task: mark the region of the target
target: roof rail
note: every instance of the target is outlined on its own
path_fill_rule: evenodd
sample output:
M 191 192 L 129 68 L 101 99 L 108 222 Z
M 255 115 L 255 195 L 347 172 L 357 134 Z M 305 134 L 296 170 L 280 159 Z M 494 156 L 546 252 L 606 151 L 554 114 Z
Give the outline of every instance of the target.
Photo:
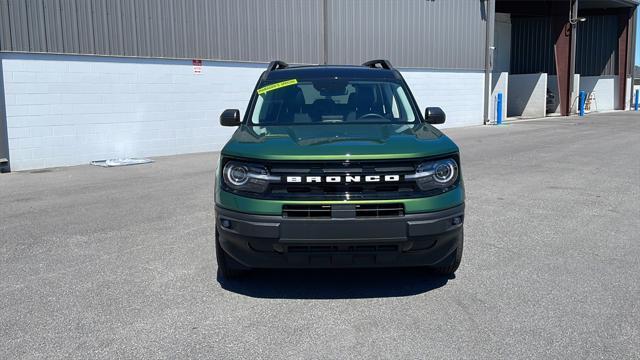
M 366 62 L 361 65 L 364 66 L 372 68 L 375 68 L 392 69 L 393 67 L 389 61 L 384 59 L 374 59 L 376 60 L 371 60 Z M 379 67 L 376 65 L 380 65 Z
M 281 69 L 287 68 L 289 66 L 286 62 L 278 60 L 274 61 L 271 61 L 268 66 L 266 71 L 268 72 L 276 70 Z

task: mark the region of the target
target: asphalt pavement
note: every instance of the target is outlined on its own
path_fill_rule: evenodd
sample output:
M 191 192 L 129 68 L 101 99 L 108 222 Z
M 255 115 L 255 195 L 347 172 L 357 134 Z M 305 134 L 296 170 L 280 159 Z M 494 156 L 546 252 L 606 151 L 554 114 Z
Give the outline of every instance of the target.
M 211 153 L 157 158 L 153 164 L 108 169 L 88 166 L 0 174 L 0 358 L 213 358 L 217 359 L 298 358 L 415 358 L 442 359 L 465 358 L 543 359 L 640 358 L 640 115 L 629 111 L 576 118 L 560 118 L 445 130 L 460 146 L 467 196 L 464 258 L 455 278 L 438 277 L 417 269 L 298 271 L 262 271 L 241 282 L 220 282 L 215 278 L 213 176 L 217 154 Z

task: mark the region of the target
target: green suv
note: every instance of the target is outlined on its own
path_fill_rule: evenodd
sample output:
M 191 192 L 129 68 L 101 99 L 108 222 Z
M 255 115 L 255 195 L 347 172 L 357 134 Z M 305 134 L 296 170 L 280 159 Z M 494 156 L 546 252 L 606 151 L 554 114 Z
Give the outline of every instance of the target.
M 237 109 L 225 110 L 219 118 L 222 125 L 238 128 L 222 150 L 216 173 L 215 198 L 216 222 L 215 240 L 219 277 L 234 278 L 251 269 L 270 268 L 323 268 L 421 266 L 446 275 L 454 273 L 460 264 L 463 247 L 464 193 L 458 146 L 431 124 L 443 124 L 446 116 L 440 108 L 428 107 L 423 117 L 402 75 L 385 60 L 373 60 L 358 66 L 290 66 L 280 61 L 273 61 L 261 76 L 252 95 L 244 118 Z

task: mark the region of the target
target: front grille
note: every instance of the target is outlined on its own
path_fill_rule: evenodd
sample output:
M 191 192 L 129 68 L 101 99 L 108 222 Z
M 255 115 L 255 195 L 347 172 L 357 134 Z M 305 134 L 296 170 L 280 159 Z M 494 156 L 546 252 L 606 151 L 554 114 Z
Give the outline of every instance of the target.
M 400 216 L 404 215 L 404 204 L 360 204 L 356 206 L 356 217 L 379 217 Z
M 358 204 L 350 205 L 340 204 L 339 206 L 325 205 L 284 205 L 282 215 L 287 218 L 330 218 L 334 217 L 339 218 L 369 218 L 399 216 L 404 216 L 404 205 L 399 203 L 383 204 Z
M 331 205 L 283 205 L 283 217 L 292 218 L 331 218 Z
M 281 199 L 319 199 L 326 200 L 337 199 L 341 200 L 348 199 L 387 199 L 416 197 L 421 192 L 414 181 L 407 181 L 403 180 L 397 182 L 379 183 L 311 183 L 297 184 L 277 183 L 271 184 L 266 195 L 268 198 Z M 268 165 L 270 174 L 284 178 L 288 176 L 318 176 L 341 175 L 357 175 L 361 176 L 374 175 L 382 176 L 387 175 L 406 175 L 415 173 L 419 161 L 395 161 L 362 161 L 344 162 L 340 161 L 318 162 L 275 162 Z
M 243 196 L 260 199 L 281 200 L 317 200 L 326 201 L 336 200 L 341 201 L 348 200 L 385 200 L 419 198 L 437 195 L 453 189 L 458 186 L 459 181 L 445 189 L 436 189 L 424 191 L 419 188 L 415 180 L 406 180 L 405 176 L 414 175 L 419 165 L 425 161 L 437 160 L 443 158 L 453 158 L 459 163 L 458 154 L 448 154 L 437 157 L 424 159 L 333 161 L 271 161 L 262 163 L 270 175 L 280 180 L 270 182 L 265 192 L 258 193 L 229 188 L 224 181 L 222 184 L 223 190 Z M 304 217 L 316 215 L 319 217 L 326 216 L 328 210 L 324 208 L 321 212 L 304 215 Z M 380 181 L 369 181 L 365 179 L 374 176 Z M 290 177 L 298 181 L 286 181 Z M 387 177 L 394 178 L 398 180 L 387 180 Z M 236 161 L 246 161 L 240 158 Z M 339 180 L 328 180 L 331 178 Z M 317 179 L 312 181 L 307 179 Z
M 390 244 L 382 244 L 378 245 L 288 245 L 285 250 L 290 253 L 369 253 L 392 252 L 398 252 L 399 248 L 398 245 Z

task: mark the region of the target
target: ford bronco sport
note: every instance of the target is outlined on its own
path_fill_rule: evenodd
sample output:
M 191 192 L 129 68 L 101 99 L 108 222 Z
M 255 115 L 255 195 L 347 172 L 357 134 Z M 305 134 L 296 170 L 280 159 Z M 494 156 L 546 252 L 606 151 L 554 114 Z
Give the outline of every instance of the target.
M 225 110 L 220 117 L 221 125 L 238 127 L 222 151 L 216 173 L 215 198 L 216 223 L 215 242 L 219 276 L 223 278 L 237 277 L 250 269 L 271 268 L 299 268 L 421 266 L 448 276 L 456 271 L 461 261 L 463 246 L 464 192 L 458 147 L 431 124 L 443 124 L 446 116 L 440 108 L 428 107 L 422 115 L 413 96 L 401 74 L 387 60 L 373 60 L 358 66 L 289 66 L 281 61 L 273 61 L 261 76 L 242 119 L 238 109 Z

